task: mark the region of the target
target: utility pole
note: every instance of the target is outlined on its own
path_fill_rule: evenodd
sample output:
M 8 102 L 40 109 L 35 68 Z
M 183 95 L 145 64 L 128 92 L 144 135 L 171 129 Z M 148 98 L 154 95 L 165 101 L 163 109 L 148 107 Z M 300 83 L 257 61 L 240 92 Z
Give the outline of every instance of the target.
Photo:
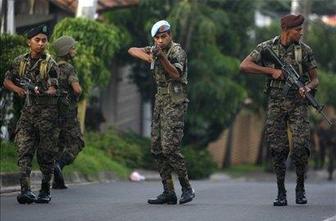
M 82 17 L 87 18 L 92 20 L 95 19 L 96 15 L 96 12 L 97 0 L 79 0 L 78 3 L 76 15 L 76 17 Z M 83 99 L 78 105 L 78 117 L 80 124 L 81 132 L 84 133 L 85 125 L 85 118 L 87 103 L 87 99 Z
M 79 0 L 78 3 L 77 11 L 76 13 L 76 17 L 84 17 L 90 19 L 95 19 L 96 15 L 96 12 L 97 0 Z
M 15 0 L 8 0 L 7 11 L 7 30 L 6 32 L 10 34 L 14 34 L 16 33 L 14 19 L 15 18 L 14 15 L 14 4 Z
M 306 34 L 308 29 L 309 21 L 309 16 L 311 12 L 311 10 L 312 0 L 292 0 L 291 3 L 291 14 L 297 15 L 298 14 L 302 14 L 305 18 L 305 22 L 303 26 L 304 34 L 305 36 Z

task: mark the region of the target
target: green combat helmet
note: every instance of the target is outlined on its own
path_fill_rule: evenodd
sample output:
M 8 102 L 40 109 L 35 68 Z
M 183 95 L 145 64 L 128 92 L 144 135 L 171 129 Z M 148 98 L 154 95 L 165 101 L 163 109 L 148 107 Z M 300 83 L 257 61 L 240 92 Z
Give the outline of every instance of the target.
M 70 48 L 71 49 L 76 43 L 76 42 L 72 37 L 68 36 L 63 36 L 59 38 L 54 41 L 53 46 L 55 50 L 57 56 L 60 57 L 64 56 L 68 54 Z

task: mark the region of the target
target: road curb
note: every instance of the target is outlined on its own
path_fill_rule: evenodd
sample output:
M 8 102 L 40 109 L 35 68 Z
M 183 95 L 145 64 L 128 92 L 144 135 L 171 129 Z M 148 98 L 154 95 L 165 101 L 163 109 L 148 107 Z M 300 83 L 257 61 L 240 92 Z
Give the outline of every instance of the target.
M 97 182 L 106 182 L 110 181 L 123 180 L 119 177 L 113 172 L 109 171 L 107 172 L 99 172 L 98 174 L 88 175 L 82 174 L 78 172 L 72 172 L 74 173 L 64 175 L 65 180 L 66 184 L 77 184 Z M 0 194 L 2 194 L 20 191 L 20 185 L 19 181 L 20 175 L 19 173 L 0 173 Z M 41 183 L 42 175 L 40 171 L 32 171 L 31 176 L 31 186 L 32 190 L 39 190 Z M 158 172 L 139 169 L 140 170 L 135 170 L 144 176 L 146 181 L 154 181 L 161 180 Z

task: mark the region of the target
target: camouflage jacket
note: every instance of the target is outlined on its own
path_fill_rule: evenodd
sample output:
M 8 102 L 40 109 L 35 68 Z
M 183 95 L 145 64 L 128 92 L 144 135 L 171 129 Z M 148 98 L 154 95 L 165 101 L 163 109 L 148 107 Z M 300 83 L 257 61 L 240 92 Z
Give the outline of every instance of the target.
M 172 79 L 169 75 L 165 70 L 161 63 L 158 59 L 155 59 L 153 74 L 155 80 L 158 87 L 158 94 L 163 95 L 167 93 L 173 102 L 182 102 L 187 101 L 187 86 L 188 82 L 187 77 L 188 77 L 187 62 L 187 57 L 185 52 L 179 44 L 172 42 L 163 52 L 167 57 L 170 63 L 178 70 L 181 75 L 180 79 L 176 80 Z M 144 50 L 149 51 L 151 47 L 147 46 Z
M 62 102 L 61 101 L 61 105 L 65 105 L 68 107 L 62 107 L 70 110 L 74 110 L 77 108 L 77 104 L 78 98 L 74 93 L 72 86 L 72 83 L 77 82 L 79 81 L 78 77 L 73 66 L 69 63 L 65 61 L 59 61 L 58 63 L 60 71 L 59 80 L 59 89 L 61 92 L 61 99 L 66 98 L 68 103 Z
M 269 67 L 273 67 L 274 69 L 274 64 L 269 62 L 266 58 L 261 57 L 261 51 L 266 47 L 270 47 L 275 53 L 287 63 L 292 65 L 298 73 L 302 75 L 304 81 L 308 81 L 309 79 L 308 75 L 308 71 L 312 69 L 317 68 L 317 63 L 315 59 L 311 48 L 303 42 L 299 42 L 298 44 L 293 43 L 287 47 L 284 47 L 280 42 L 280 36 L 273 37 L 274 38 L 261 43 L 250 53 L 250 55 L 255 63 L 262 66 Z M 300 53 L 296 52 L 299 51 Z M 295 57 L 298 56 L 299 58 Z
M 58 87 L 58 83 L 59 71 L 58 66 L 54 60 L 49 56 L 51 55 L 44 54 L 38 59 L 34 59 L 30 57 L 30 53 L 26 53 L 28 54 L 21 55 L 15 58 L 12 63 L 9 70 L 5 73 L 5 79 L 10 80 L 20 87 L 19 80 L 25 77 L 26 78 L 30 79 L 33 84 L 39 87 L 42 92 L 48 90 L 48 86 L 53 86 Z M 43 93 L 39 96 L 44 96 Z M 35 94 L 32 95 L 36 96 Z

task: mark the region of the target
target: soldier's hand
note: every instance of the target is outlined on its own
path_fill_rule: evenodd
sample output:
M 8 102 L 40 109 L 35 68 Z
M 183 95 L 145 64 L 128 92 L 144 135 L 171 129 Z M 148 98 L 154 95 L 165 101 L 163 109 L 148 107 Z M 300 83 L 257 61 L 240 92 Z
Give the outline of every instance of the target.
M 56 95 L 56 91 L 57 92 L 55 87 L 49 87 L 47 91 L 45 93 L 49 95 Z
M 35 94 L 39 95 L 40 93 L 39 89 L 40 88 L 36 87 L 34 89 Z
M 163 54 L 162 49 L 160 47 L 156 46 L 155 46 L 152 51 L 153 56 L 156 57 L 161 57 Z
M 281 69 L 273 69 L 272 76 L 274 79 L 279 79 L 280 80 L 281 79 L 282 81 L 283 77 L 284 79 L 283 74 Z
M 305 97 L 307 93 L 309 93 L 311 91 L 310 87 L 306 86 L 299 88 L 299 92 L 302 97 Z
M 18 96 L 23 97 L 26 95 L 26 91 L 22 88 L 21 87 L 17 87 L 17 90 L 16 88 L 15 92 Z
M 152 54 L 149 54 L 147 61 L 148 63 L 152 63 L 154 61 L 153 56 Z

